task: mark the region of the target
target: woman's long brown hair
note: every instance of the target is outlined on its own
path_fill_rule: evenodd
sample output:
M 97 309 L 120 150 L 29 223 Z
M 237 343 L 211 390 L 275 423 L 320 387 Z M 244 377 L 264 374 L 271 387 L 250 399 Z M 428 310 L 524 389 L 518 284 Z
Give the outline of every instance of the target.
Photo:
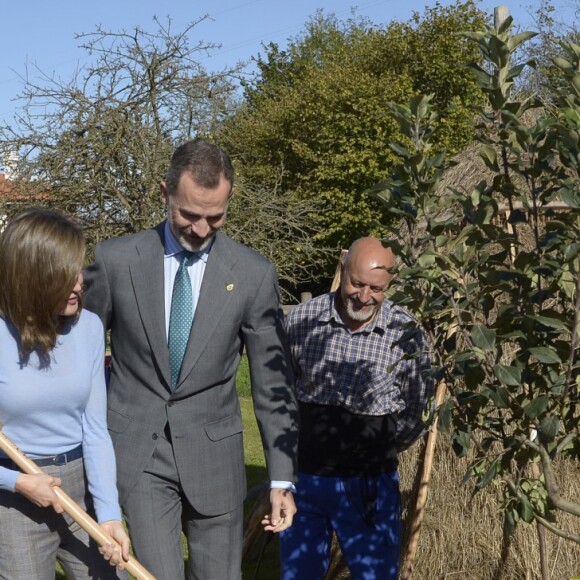
M 78 226 L 58 212 L 39 208 L 32 208 L 22 212 L 12 219 L 0 235 L 0 315 L 10 322 L 18 332 L 21 343 L 21 355 L 27 357 L 34 348 L 45 355 L 54 348 L 60 327 L 59 311 L 70 295 L 83 265 L 84 255 L 84 244 L 82 232 Z

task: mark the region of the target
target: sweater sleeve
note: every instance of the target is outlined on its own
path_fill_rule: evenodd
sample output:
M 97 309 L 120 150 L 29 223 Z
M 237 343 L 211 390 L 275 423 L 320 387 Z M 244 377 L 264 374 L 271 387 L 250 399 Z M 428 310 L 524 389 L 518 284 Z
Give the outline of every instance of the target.
M 9 491 L 14 492 L 15 488 L 16 480 L 19 474 L 19 472 L 2 467 L 0 467 L 0 489 Z
M 86 339 L 95 341 L 94 356 L 92 362 L 91 389 L 88 402 L 82 418 L 83 426 L 83 454 L 89 489 L 93 499 L 98 522 L 110 520 L 121 520 L 121 512 L 118 501 L 118 495 L 116 485 L 116 466 L 113 446 L 107 429 L 106 416 L 107 407 L 106 400 L 106 390 L 104 368 L 104 335 L 102 325 L 96 316 L 90 316 L 94 322 Z

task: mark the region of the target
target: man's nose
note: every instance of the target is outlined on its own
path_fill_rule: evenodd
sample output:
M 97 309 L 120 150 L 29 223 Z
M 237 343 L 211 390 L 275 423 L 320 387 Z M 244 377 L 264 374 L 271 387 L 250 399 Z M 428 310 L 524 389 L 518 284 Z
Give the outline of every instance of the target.
M 361 288 L 359 294 L 359 298 L 360 302 L 366 304 L 370 298 L 371 296 L 370 290 L 367 288 Z
M 210 228 L 207 220 L 203 219 L 199 219 L 192 225 L 192 229 L 197 236 L 202 238 L 208 236 L 210 232 Z

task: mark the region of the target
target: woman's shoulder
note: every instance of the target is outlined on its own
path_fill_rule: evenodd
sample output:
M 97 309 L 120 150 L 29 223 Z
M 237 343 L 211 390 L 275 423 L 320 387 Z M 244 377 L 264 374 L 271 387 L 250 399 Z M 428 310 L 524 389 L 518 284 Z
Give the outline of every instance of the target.
M 83 308 L 80 313 L 80 315 L 76 324 L 78 328 L 89 332 L 93 332 L 101 339 L 104 332 L 104 328 L 102 323 L 99 317 L 94 313 L 90 311 Z

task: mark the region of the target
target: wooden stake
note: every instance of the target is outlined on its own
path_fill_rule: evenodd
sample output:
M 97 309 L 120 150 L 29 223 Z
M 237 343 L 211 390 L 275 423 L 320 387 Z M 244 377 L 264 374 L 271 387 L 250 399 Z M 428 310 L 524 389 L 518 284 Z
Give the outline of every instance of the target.
M 420 467 L 420 476 L 415 507 L 411 516 L 410 529 L 410 533 L 406 549 L 400 576 L 401 580 L 411 580 L 412 576 L 424 513 L 427 500 L 433 463 L 434 453 L 438 430 L 437 427 L 437 420 L 436 418 L 427 436 L 422 463 Z M 435 398 L 436 409 L 442 404 L 447 390 L 445 382 L 441 381 L 437 388 Z
M 348 250 L 343 249 L 341 252 L 340 257 L 338 262 L 333 280 L 331 284 L 330 292 L 334 292 L 337 291 L 340 285 L 341 277 L 341 270 L 344 258 L 348 254 Z

